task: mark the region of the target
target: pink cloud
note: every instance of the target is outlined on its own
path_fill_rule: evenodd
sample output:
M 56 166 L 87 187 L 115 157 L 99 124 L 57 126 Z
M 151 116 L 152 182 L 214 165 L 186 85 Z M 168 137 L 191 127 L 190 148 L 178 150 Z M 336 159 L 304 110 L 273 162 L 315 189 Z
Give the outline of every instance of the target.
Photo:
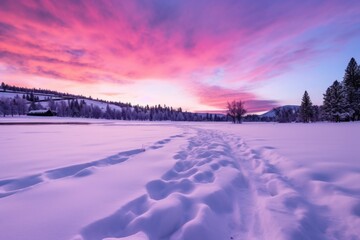
M 259 112 L 267 110 L 279 106 L 279 102 L 272 100 L 265 100 L 259 99 L 259 97 L 252 93 L 239 89 L 229 89 L 217 86 L 196 85 L 194 89 L 194 95 L 198 96 L 199 100 L 201 104 L 214 107 L 221 110 L 226 110 L 227 102 L 235 100 L 238 101 L 240 100 L 244 102 L 249 113 Z
M 308 33 L 320 27 L 327 27 L 332 22 L 360 14 L 360 9 L 353 0 L 343 1 L 338 0 L 319 2 L 307 0 L 301 3 L 289 1 L 211 1 L 207 0 L 189 1 L 170 0 L 142 1 L 138 0 L 130 1 L 52 1 L 48 0 L 36 1 L 29 0 L 17 1 L 3 0 L 0 12 L 0 62 L 13 66 L 23 73 L 84 83 L 116 82 L 120 84 L 151 79 L 182 82 L 188 87 L 193 84 L 200 102 L 212 106 L 221 107 L 229 98 L 238 97 L 255 101 L 258 97 L 249 93 L 239 93 L 232 85 L 239 82 L 265 81 L 289 71 L 292 66 L 308 60 L 321 53 L 321 47 L 326 38 L 341 39 L 342 34 L 350 34 L 341 30 L 341 25 L 336 25 L 335 36 L 327 35 L 320 39 Z M 229 88 L 206 86 L 199 87 L 199 82 L 211 75 L 214 69 L 219 67 L 225 69 L 222 84 L 229 84 Z M 206 91 L 212 91 L 213 98 L 206 97 Z M 256 103 L 269 107 L 266 103 L 260 101 Z M 198 78 L 194 79 L 194 72 Z

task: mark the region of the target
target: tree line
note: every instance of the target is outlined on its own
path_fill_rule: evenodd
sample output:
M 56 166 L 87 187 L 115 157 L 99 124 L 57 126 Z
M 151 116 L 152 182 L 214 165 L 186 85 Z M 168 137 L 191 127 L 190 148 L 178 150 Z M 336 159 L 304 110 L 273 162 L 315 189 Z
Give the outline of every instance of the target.
M 99 102 L 111 104 L 123 107 L 132 107 L 132 103 L 126 103 L 119 101 L 108 101 L 96 98 L 97 99 L 95 99 L 90 96 L 86 97 L 87 96 L 73 94 L 62 92 L 51 90 L 38 88 L 28 88 L 9 85 L 2 82 L 0 86 L 1 86 L 3 92 L 18 93 L 20 94 L 25 93 L 25 95 L 28 101 L 39 101 L 39 99 L 37 95 L 46 95 L 50 97 L 54 96 L 61 99 L 80 99 L 95 100 Z
M 88 102 L 89 98 L 78 99 L 78 96 L 66 94 L 68 100 L 61 98 L 65 95 L 57 96 L 47 96 L 42 100 L 33 92 L 29 92 L 22 95 L 22 98 L 18 95 L 12 98 L 8 97 L 4 97 L 0 98 L 0 115 L 4 116 L 8 115 L 12 116 L 17 115 L 26 115 L 29 111 L 49 109 L 58 116 L 63 117 L 76 117 L 102 119 L 133 120 L 164 121 L 170 120 L 171 121 L 228 121 L 228 117 L 226 115 L 206 113 L 206 114 L 183 111 L 182 108 L 176 108 L 158 105 L 154 106 L 143 106 L 127 104 L 119 102 L 96 101 L 94 104 Z M 24 88 L 18 88 L 6 85 L 2 89 L 9 92 L 9 90 L 24 91 Z M 106 107 L 103 109 L 96 103 L 106 103 Z M 41 90 L 41 93 L 45 92 L 47 90 Z M 55 91 L 49 91 L 48 93 L 52 93 Z
M 95 104 L 87 104 L 85 100 L 80 100 L 76 99 L 65 101 L 54 101 L 50 99 L 49 102 L 49 108 L 54 111 L 56 111 L 58 116 L 65 117 L 79 117 L 100 119 L 98 118 L 107 119 L 127 120 L 158 121 L 168 121 L 166 120 L 175 121 L 227 121 L 226 116 L 221 116 L 214 114 L 205 114 L 193 113 L 185 111 L 185 113 L 181 108 L 175 109 L 171 107 L 158 105 L 156 106 L 148 106 L 143 107 L 138 105 L 134 106 L 129 106 L 114 108 L 107 104 L 104 110 Z
M 360 120 L 360 67 L 354 58 L 351 58 L 345 70 L 345 73 L 342 81 L 335 80 L 332 85 L 328 87 L 323 97 L 323 105 L 319 107 L 317 106 L 313 106 L 307 91 L 305 91 L 300 108 L 299 119 L 301 122 L 328 121 L 338 122 L 345 121 L 356 121 Z
M 48 108 L 57 113 L 58 116 L 67 117 L 74 117 L 97 118 L 127 120 L 140 120 L 161 121 L 165 120 L 178 121 L 231 121 L 234 123 L 240 123 L 243 121 L 266 121 L 289 122 L 305 122 L 328 121 L 340 122 L 343 121 L 360 121 L 360 67 L 354 58 L 351 58 L 346 68 L 344 77 L 342 81 L 335 80 L 332 85 L 328 87 L 323 97 L 323 106 L 313 105 L 309 95 L 307 91 L 305 91 L 299 108 L 290 108 L 280 107 L 273 109 L 275 116 L 261 116 L 253 114 L 245 115 L 247 111 L 244 102 L 240 101 L 227 102 L 227 115 L 213 114 L 204 114 L 187 112 L 183 112 L 181 108 L 175 109 L 171 107 L 163 106 L 159 105 L 155 106 L 141 106 L 137 105 L 133 106 L 129 103 L 117 102 L 112 101 L 96 100 L 98 102 L 107 104 L 106 109 L 102 109 L 96 104 L 88 104 L 85 100 L 94 100 L 90 97 L 87 97 L 43 89 L 33 89 L 11 86 L 4 83 L 0 84 L 3 92 L 25 92 L 22 97 L 17 95 L 12 98 L 0 97 L 0 115 L 23 115 L 32 110 L 38 110 Z M 44 100 L 40 100 L 36 94 L 46 94 L 48 95 Z M 44 106 L 41 102 L 46 102 L 48 106 Z
M 12 115 L 10 116 L 19 115 L 25 115 L 28 111 L 27 101 L 17 95 L 13 98 L 3 98 L 5 97 L 0 98 L 0 115 L 3 115 L 4 117 L 7 115 Z
M 305 122 L 303 123 L 322 121 L 331 121 L 335 122 L 348 121 L 360 121 L 360 67 L 354 58 L 351 58 L 345 70 L 345 74 L 343 79 L 340 83 L 338 80 L 334 81 L 332 85 L 328 87 L 323 97 L 323 105 L 319 106 L 313 104 L 307 91 L 304 92 L 300 107 L 292 106 L 273 108 L 274 116 L 263 116 L 254 114 L 250 114 L 245 116 L 246 110 L 242 101 L 234 101 L 227 104 L 227 114 L 233 121 L 233 123 L 241 123 L 242 120 L 250 122 L 270 122 L 274 121 L 282 123 L 291 122 Z M 240 104 L 240 108 L 237 108 L 238 104 Z

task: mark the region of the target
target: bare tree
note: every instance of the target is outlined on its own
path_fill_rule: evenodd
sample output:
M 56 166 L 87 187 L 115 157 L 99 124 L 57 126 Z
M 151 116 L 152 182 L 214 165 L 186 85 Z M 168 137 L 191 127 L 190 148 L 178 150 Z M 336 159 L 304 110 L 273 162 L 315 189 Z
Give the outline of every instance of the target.
M 234 99 L 232 102 L 228 102 L 227 105 L 228 113 L 227 111 L 228 116 L 230 116 L 232 120 L 233 123 L 236 123 L 236 103 Z
M 236 101 L 236 115 L 237 121 L 238 123 L 242 123 L 243 116 L 247 113 L 247 110 L 246 110 L 243 102 L 242 101 L 238 101 L 237 103 Z
M 245 115 L 247 111 L 246 110 L 244 104 L 241 100 L 239 101 L 237 101 L 233 100 L 232 102 L 228 102 L 227 104 L 228 114 L 231 118 L 233 123 L 242 123 L 243 116 Z

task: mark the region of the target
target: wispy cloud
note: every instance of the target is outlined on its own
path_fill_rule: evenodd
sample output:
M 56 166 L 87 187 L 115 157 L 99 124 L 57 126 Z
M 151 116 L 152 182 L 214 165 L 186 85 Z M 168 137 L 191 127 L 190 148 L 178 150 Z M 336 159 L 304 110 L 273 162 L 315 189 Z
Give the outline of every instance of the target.
M 222 109 L 226 109 L 227 102 L 234 100 L 240 100 L 245 102 L 248 112 L 259 112 L 267 110 L 279 106 L 278 102 L 274 100 L 262 100 L 257 98 L 259 97 L 252 93 L 244 90 L 238 89 L 230 89 L 217 86 L 210 86 L 198 85 L 192 89 L 194 89 L 194 95 L 198 96 L 199 102 L 204 105 L 211 106 L 221 110 Z
M 156 79 L 162 81 L 175 81 L 188 87 L 193 85 L 196 90 L 192 91 L 198 98 L 200 103 L 219 108 L 232 98 L 244 98 L 252 101 L 250 105 L 255 109 L 263 109 L 276 105 L 276 101 L 260 99 L 250 92 L 237 91 L 239 82 L 267 81 L 288 71 L 295 65 L 303 63 L 322 53 L 324 43 L 336 42 L 352 34 L 342 27 L 351 19 L 351 25 L 360 24 L 360 8 L 357 0 L 341 0 L 321 1 L 306 0 L 301 2 L 284 0 L 268 1 L 199 0 L 195 1 L 167 0 L 100 1 L 70 0 L 59 1 L 41 0 L 37 1 L 27 0 L 20 1 L 2 0 L 0 11 L 0 63 L 14 65 L 23 73 L 87 83 L 112 82 L 124 83 Z M 204 80 L 212 77 L 215 68 L 223 69 L 221 84 L 217 86 L 204 84 Z M 311 33 L 318 28 L 327 28 L 326 35 L 320 37 Z M 198 78 L 194 79 L 195 72 Z M 228 89 L 224 88 L 227 83 Z

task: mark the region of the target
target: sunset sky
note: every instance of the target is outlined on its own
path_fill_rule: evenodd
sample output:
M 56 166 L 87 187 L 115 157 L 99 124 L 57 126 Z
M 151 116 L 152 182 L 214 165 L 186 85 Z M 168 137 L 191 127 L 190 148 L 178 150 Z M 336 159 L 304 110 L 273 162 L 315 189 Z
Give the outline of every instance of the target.
M 76 0 L 47 1 L 17 0 L 0 0 L 0 81 L 21 86 L 43 88 L 142 105 L 164 104 L 192 111 L 224 109 L 226 102 L 235 99 L 243 99 L 251 112 L 264 111 L 280 105 L 300 103 L 303 92 L 307 89 L 314 104 L 321 104 L 323 92 L 335 79 L 342 80 L 345 67 L 352 56 L 360 62 L 360 0 L 354 0 L 147 0 L 120 0 L 114 1 Z

